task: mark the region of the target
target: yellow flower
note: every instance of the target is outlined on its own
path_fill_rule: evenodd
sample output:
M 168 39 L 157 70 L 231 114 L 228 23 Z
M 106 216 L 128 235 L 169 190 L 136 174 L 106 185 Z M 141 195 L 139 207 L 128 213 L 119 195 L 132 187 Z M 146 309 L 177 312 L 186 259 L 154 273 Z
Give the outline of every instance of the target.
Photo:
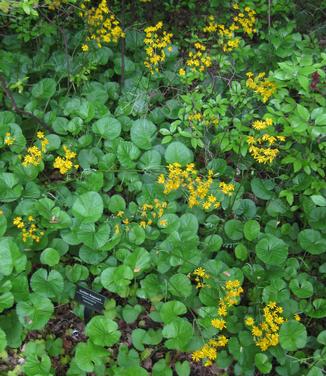
M 185 69 L 181 68 L 180 68 L 178 73 L 179 73 L 180 76 L 185 76 L 186 72 Z
M 296 321 L 301 321 L 301 318 L 299 314 L 295 314 L 294 318 L 295 318 Z
M 224 194 L 227 195 L 232 195 L 233 192 L 235 188 L 234 184 L 226 184 L 225 182 L 221 182 L 219 185 L 219 186 Z
M 158 183 L 160 184 L 164 184 L 165 182 L 165 178 L 163 174 L 159 175 L 159 176 L 157 180 Z
M 166 219 L 162 219 L 159 221 L 159 225 L 163 227 L 166 227 L 167 225 L 167 220 Z
M 252 334 L 257 337 L 263 336 L 261 335 L 263 334 L 260 328 L 256 326 L 253 326 L 252 330 Z
M 13 144 L 15 140 L 15 137 L 12 137 L 10 132 L 6 132 L 4 142 L 4 144 L 9 146 Z
M 225 320 L 218 319 L 215 319 L 211 320 L 211 325 L 217 329 L 222 330 L 224 328 L 226 328 L 226 324 Z
M 254 324 L 254 319 L 251 317 L 247 317 L 245 321 L 245 324 L 248 326 L 253 326 Z
M 36 135 L 38 139 L 44 139 L 45 137 L 44 132 L 40 131 L 38 131 Z
M 88 52 L 89 50 L 89 46 L 87 44 L 83 44 L 82 47 L 82 51 L 84 52 Z

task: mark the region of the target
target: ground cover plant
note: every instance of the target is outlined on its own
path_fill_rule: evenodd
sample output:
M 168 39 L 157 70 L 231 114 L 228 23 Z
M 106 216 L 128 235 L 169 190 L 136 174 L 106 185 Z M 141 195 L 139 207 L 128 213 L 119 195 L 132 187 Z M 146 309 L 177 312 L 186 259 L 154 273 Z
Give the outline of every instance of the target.
M 326 332 L 325 328 L 326 220 L 325 150 L 326 143 L 325 28 L 325 1 L 249 1 L 63 0 L 1 0 L 0 9 L 0 375 L 137 376 L 239 375 L 324 376 L 326 359 Z M 103 310 L 89 315 L 75 297 L 77 286 L 88 288 L 106 297 Z

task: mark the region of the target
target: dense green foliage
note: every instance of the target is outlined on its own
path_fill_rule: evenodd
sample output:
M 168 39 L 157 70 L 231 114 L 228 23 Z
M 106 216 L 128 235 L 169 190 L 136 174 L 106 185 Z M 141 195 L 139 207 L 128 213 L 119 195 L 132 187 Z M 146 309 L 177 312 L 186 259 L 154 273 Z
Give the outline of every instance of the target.
M 238 10 L 235 4 L 223 1 L 107 1 L 125 35 L 116 29 L 117 41 L 101 43 L 91 36 L 98 25 L 86 20 L 82 1 L 0 1 L 0 375 L 133 375 L 180 376 L 207 374 L 248 375 L 321 376 L 326 363 L 326 133 L 324 2 L 264 1 L 239 2 L 239 12 L 248 7 L 255 12 L 255 24 L 247 34 L 240 31 L 228 46 L 217 32 L 204 33 L 209 15 L 228 27 Z M 146 39 L 144 29 L 163 21 L 163 29 L 174 35 L 162 45 L 163 57 L 156 73 L 143 64 L 151 59 L 145 48 L 153 44 Z M 107 296 L 104 312 L 95 314 L 83 327 L 83 306 L 74 300 L 76 287 L 79 284 Z M 276 339 L 265 348 L 259 342 L 258 325 L 255 336 L 249 317 L 258 324 L 266 320 L 266 306 L 281 308 L 274 318 L 281 317 L 274 334 Z M 226 337 L 211 364 L 200 363 L 193 354 L 217 335 Z M 203 51 L 202 71 L 192 70 L 189 51 Z M 266 141 L 268 153 L 276 153 L 270 160 L 259 161 L 253 145 L 260 147 Z M 216 321 L 216 312 L 226 302 L 225 327 Z M 260 79 L 272 90 L 259 92 L 259 84 L 249 82 L 264 71 Z M 238 280 L 242 288 L 235 294 L 237 301 L 227 301 Z M 155 31 L 147 30 L 147 39 L 153 38 Z

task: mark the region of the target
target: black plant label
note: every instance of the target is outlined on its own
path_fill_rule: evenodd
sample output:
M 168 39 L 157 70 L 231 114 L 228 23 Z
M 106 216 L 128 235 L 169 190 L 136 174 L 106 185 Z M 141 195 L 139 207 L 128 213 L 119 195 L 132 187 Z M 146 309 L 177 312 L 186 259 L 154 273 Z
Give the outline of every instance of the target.
M 106 299 L 104 296 L 84 287 L 80 286 L 77 286 L 75 297 L 75 298 L 78 302 L 82 304 L 91 311 L 102 312 L 104 308 L 105 299 Z

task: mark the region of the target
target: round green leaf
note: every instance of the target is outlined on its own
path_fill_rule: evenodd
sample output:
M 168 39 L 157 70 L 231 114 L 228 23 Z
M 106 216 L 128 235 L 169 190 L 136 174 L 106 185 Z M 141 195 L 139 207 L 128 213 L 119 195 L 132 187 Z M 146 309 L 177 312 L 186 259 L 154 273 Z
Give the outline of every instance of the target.
M 156 131 L 156 126 L 150 121 L 146 119 L 141 119 L 134 121 L 130 131 L 131 136 L 131 140 L 135 145 L 141 149 L 146 150 L 147 150 L 151 149 L 153 136 L 155 135 Z
M 267 356 L 267 355 L 260 353 L 259 353 L 255 355 L 255 364 L 259 371 L 263 373 L 264 374 L 269 374 L 272 368 L 272 365 Z
M 238 240 L 242 239 L 243 235 L 243 227 L 242 223 L 238 220 L 234 219 L 227 221 L 224 226 L 224 229 L 227 236 L 232 240 Z
M 40 330 L 45 326 L 52 315 L 54 309 L 53 305 L 49 299 L 33 292 L 29 297 L 29 301 L 21 301 L 17 303 L 16 311 L 20 322 L 23 326 L 30 330 Z
M 110 200 L 108 205 L 108 209 L 113 213 L 117 213 L 119 211 L 123 211 L 126 209 L 126 205 L 125 201 L 122 196 L 121 196 L 117 194 L 112 196 L 111 195 Z
M 298 238 L 300 246 L 305 250 L 311 254 L 316 255 L 326 252 L 326 239 L 322 237 L 321 233 L 319 231 L 310 229 L 307 229 L 300 232 Z
M 183 166 L 193 161 L 193 154 L 191 150 L 186 146 L 182 143 L 178 141 L 175 141 L 168 145 L 168 146 L 165 152 L 165 159 L 167 163 L 171 164 L 176 162 Z
M 35 98 L 42 99 L 48 99 L 52 97 L 55 93 L 56 89 L 56 81 L 50 78 L 45 78 L 40 81 L 33 86 L 32 90 L 32 94 Z
M 246 222 L 244 226 L 244 234 L 246 239 L 250 241 L 251 241 L 255 240 L 258 236 L 260 232 L 260 227 L 259 223 L 255 220 L 250 220 Z
M 289 286 L 291 290 L 294 294 L 300 298 L 307 298 L 313 295 L 313 286 L 309 281 L 302 279 L 294 279 L 290 282 Z
M 93 223 L 97 221 L 102 216 L 103 210 L 103 201 L 101 196 L 96 192 L 86 192 L 88 193 L 81 194 L 75 201 L 72 207 L 72 212 L 75 217 L 84 223 Z
M 187 310 L 186 306 L 181 302 L 177 301 L 171 301 L 164 303 L 161 307 L 159 312 L 161 318 L 165 324 L 169 323 L 179 316 L 184 314 L 188 311 Z
M 60 254 L 59 253 L 56 249 L 52 248 L 47 248 L 41 253 L 40 258 L 40 260 L 42 264 L 47 264 L 45 265 L 53 266 L 59 263 L 60 258 Z
M 121 124 L 117 119 L 110 117 L 105 117 L 99 120 L 98 120 L 94 123 L 92 127 L 92 131 L 96 134 L 98 134 L 105 139 L 111 140 L 115 139 L 120 136 L 121 130 Z
M 40 295 L 47 297 L 59 297 L 63 291 L 64 287 L 64 281 L 62 276 L 57 270 L 52 270 L 48 273 L 46 269 L 39 269 L 32 275 L 31 280 L 31 286 L 34 292 L 38 293 Z
M 111 346 L 118 342 L 120 338 L 121 334 L 119 330 L 118 331 L 118 326 L 116 322 L 110 319 L 103 316 L 94 316 L 91 320 L 87 325 L 85 330 L 87 336 L 89 336 L 91 341 L 96 345 L 103 346 Z
M 92 343 L 90 341 L 86 343 L 79 343 L 76 347 L 75 359 L 78 367 L 85 372 L 93 372 L 95 365 L 102 365 L 104 360 L 107 356 L 107 350 L 101 346 L 97 346 Z
M 174 274 L 169 280 L 169 286 L 168 288 L 172 295 L 177 296 L 183 297 L 187 297 L 191 295 L 192 289 L 191 283 L 189 279 L 183 274 Z
M 286 244 L 283 240 L 279 239 L 274 236 L 270 234 L 266 234 L 257 244 L 255 249 L 257 254 L 258 258 L 266 264 L 278 266 L 284 263 L 287 258 L 288 252 L 288 248 Z
M 289 351 L 294 351 L 298 349 L 302 348 L 306 345 L 307 339 L 307 333 L 306 329 L 304 325 L 294 320 L 290 320 L 282 325 L 279 333 L 280 339 L 280 343 L 282 348 Z

